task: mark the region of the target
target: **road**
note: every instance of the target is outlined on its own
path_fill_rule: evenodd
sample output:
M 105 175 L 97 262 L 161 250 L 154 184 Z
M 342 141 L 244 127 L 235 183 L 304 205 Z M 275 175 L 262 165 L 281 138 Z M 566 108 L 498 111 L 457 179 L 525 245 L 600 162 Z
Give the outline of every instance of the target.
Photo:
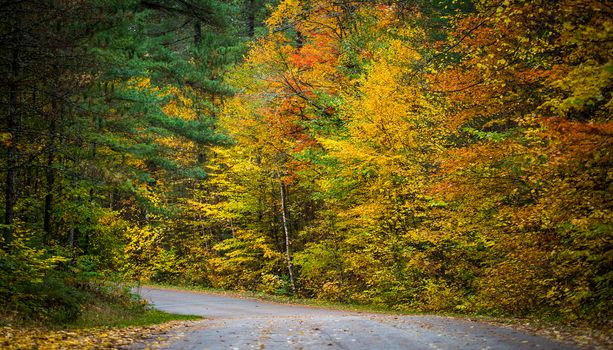
M 160 310 L 174 313 L 199 315 L 206 318 L 175 334 L 165 346 L 169 349 L 207 349 L 211 350 L 222 349 L 324 349 L 365 350 L 382 349 L 386 350 L 407 349 L 415 350 L 426 349 L 507 349 L 511 350 L 536 349 L 576 349 L 571 346 L 514 330 L 457 318 L 426 315 L 386 315 L 333 310 L 295 305 L 274 303 L 245 298 L 240 298 L 195 292 L 142 288 L 141 295 Z

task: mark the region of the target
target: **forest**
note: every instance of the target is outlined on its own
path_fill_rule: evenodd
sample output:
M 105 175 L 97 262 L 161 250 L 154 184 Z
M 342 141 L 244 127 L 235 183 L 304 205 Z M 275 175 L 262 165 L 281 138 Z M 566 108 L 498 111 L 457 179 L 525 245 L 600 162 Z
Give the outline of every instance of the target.
M 0 2 L 0 167 L 1 171 L 0 306 L 1 317 L 38 319 L 59 323 L 77 319 L 89 294 L 111 283 L 139 282 L 249 291 L 354 304 L 376 305 L 397 311 L 547 318 L 601 325 L 610 323 L 613 310 L 613 5 L 604 0 L 7 0 Z

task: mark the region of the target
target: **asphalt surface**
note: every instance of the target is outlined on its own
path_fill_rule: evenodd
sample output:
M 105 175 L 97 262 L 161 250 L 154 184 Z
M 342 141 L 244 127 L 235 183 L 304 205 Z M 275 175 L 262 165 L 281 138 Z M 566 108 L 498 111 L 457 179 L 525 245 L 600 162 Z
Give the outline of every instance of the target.
M 514 330 L 457 318 L 422 315 L 388 315 L 352 312 L 266 302 L 253 299 L 231 297 L 205 293 L 142 288 L 141 295 L 160 310 L 174 313 L 200 315 L 205 319 L 174 333 L 163 347 L 169 349 L 210 349 L 304 349 L 386 350 L 407 349 L 415 350 L 428 349 L 507 349 L 511 350 L 536 349 L 577 349 L 572 346 Z

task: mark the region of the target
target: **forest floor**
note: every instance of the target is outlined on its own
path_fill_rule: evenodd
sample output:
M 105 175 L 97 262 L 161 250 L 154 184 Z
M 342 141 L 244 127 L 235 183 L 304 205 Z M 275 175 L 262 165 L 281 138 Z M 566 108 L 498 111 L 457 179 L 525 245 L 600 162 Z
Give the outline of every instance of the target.
M 418 349 L 480 349 L 484 348 L 507 349 L 610 349 L 613 345 L 610 331 L 576 327 L 564 327 L 545 322 L 509 319 L 484 318 L 387 313 L 346 306 L 343 309 L 291 304 L 280 301 L 265 301 L 253 298 L 246 293 L 189 291 L 174 288 L 144 287 L 141 291 L 142 296 L 150 301 L 159 309 L 175 313 L 188 313 L 204 316 L 204 320 L 170 330 L 165 341 L 154 344 L 145 342 L 131 347 L 136 349 L 151 346 L 172 349 L 251 349 L 323 349 L 403 349 L 407 348 Z

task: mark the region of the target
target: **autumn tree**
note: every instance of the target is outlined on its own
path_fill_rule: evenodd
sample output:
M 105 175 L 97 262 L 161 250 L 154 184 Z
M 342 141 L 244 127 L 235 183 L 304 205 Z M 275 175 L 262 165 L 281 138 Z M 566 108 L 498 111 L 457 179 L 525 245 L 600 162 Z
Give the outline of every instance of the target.
M 274 204 L 269 195 L 279 168 L 299 210 L 289 211 L 296 222 L 294 253 L 298 292 L 325 298 L 381 303 L 400 308 L 525 313 L 548 310 L 576 318 L 602 308 L 608 284 L 605 272 L 610 241 L 603 233 L 610 229 L 606 172 L 609 156 L 610 73 L 608 8 L 598 1 L 552 3 L 516 1 L 442 4 L 398 1 L 365 5 L 355 1 L 323 2 L 282 1 L 267 21 L 271 32 L 253 45 L 245 64 L 234 72 L 230 81 L 241 89 L 225 108 L 223 124 L 237 143 L 232 154 L 260 170 L 248 193 Z M 269 238 L 262 226 L 247 226 Z M 281 223 L 282 216 L 272 216 L 274 222 Z M 244 175 L 233 173 L 237 182 Z

